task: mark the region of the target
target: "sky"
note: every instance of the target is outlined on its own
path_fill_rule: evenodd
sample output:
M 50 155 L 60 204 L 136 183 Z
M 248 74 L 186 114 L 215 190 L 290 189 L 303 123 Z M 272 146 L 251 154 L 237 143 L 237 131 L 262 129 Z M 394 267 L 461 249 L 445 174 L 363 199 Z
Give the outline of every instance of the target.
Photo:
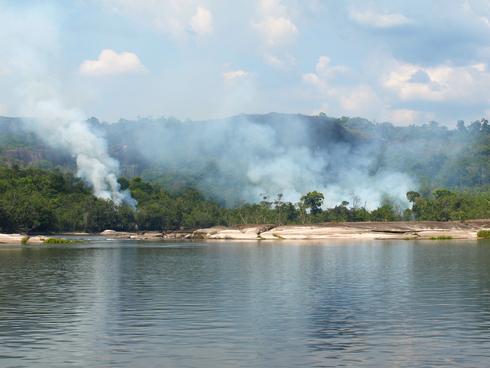
M 490 114 L 490 0 L 383 1 L 287 0 L 74 0 L 67 1 L 0 0 L 0 115 L 15 116 L 29 115 L 26 100 L 55 98 L 68 108 L 82 111 L 85 116 L 110 121 L 126 118 L 170 116 L 196 120 L 224 117 L 242 113 L 263 113 L 274 112 L 316 114 L 323 112 L 329 116 L 360 116 L 376 121 L 389 121 L 399 125 L 416 124 L 434 120 L 452 126 L 460 119 L 470 122 Z

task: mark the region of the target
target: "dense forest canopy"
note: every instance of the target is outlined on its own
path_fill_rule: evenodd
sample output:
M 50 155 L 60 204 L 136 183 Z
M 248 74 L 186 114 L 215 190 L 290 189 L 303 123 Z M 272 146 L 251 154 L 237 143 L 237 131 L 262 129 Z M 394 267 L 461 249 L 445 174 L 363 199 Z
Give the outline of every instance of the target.
M 108 228 L 119 230 L 163 230 L 252 223 L 309 223 L 326 221 L 459 220 L 490 217 L 490 126 L 485 119 L 466 124 L 460 120 L 456 129 L 449 129 L 434 122 L 418 126 L 398 127 L 388 123 L 374 123 L 358 118 L 333 119 L 323 115 L 314 116 L 270 114 L 255 116 L 240 116 L 220 121 L 182 122 L 175 119 L 144 119 L 109 124 L 90 119 L 91 128 L 106 137 L 110 154 L 120 162 L 122 176 L 118 179 L 122 190 L 128 189 L 138 203 L 135 208 L 127 205 L 116 206 L 112 202 L 96 198 L 86 184 L 74 175 L 75 165 L 73 158 L 46 145 L 33 134 L 25 131 L 22 119 L 0 118 L 0 231 L 46 232 L 51 231 L 98 231 Z M 341 197 L 330 187 L 314 187 L 315 178 L 304 183 L 306 188 L 295 201 L 288 198 L 279 188 L 281 175 L 288 177 L 289 164 L 298 162 L 307 166 L 305 176 L 316 174 L 325 180 L 347 185 L 351 182 L 337 178 L 355 171 L 363 180 L 388 171 L 400 173 L 410 179 L 401 201 L 389 192 L 383 194 L 374 207 L 366 205 L 366 200 L 355 193 Z M 269 165 L 272 174 L 280 177 L 271 181 L 257 172 L 257 182 L 249 174 L 240 176 L 230 165 L 234 163 L 240 171 L 253 159 L 257 167 L 279 162 L 282 172 Z M 261 190 L 271 183 L 272 192 L 254 192 L 254 185 Z M 244 198 L 236 193 L 242 190 L 256 196 Z M 278 160 L 282 155 L 292 157 L 285 164 Z M 319 166 L 301 160 L 317 160 L 323 163 Z M 262 138 L 249 136 L 261 133 L 265 140 L 256 144 Z M 220 149 L 225 142 L 234 148 Z M 272 143 L 286 148 L 268 147 Z M 371 182 L 373 191 L 380 190 Z M 295 161 L 300 152 L 306 153 Z M 246 149 L 253 149 L 253 156 Z
M 490 217 L 490 187 L 485 191 L 450 191 L 446 189 L 437 189 L 427 196 L 414 191 L 406 194 L 413 208 L 400 208 L 387 198 L 378 208 L 370 211 L 362 206 L 344 201 L 330 208 L 323 207 L 324 194 L 314 191 L 307 193 L 296 203 L 284 202 L 280 194 L 272 198 L 264 196 L 260 202 L 245 204 L 231 208 L 224 208 L 216 202 L 207 199 L 195 189 L 188 188 L 172 193 L 165 190 L 160 184 L 147 182 L 138 177 L 119 179 L 122 187 L 129 190 L 138 203 L 136 209 L 126 205 L 116 206 L 113 202 L 96 198 L 85 184 L 69 172 L 31 168 L 22 168 L 14 164 L 12 167 L 0 166 L 0 232 L 51 232 L 78 231 L 97 232 L 105 229 L 126 230 L 175 230 L 183 228 L 189 229 L 219 225 L 262 224 L 300 224 L 330 221 L 382 221 L 405 220 L 460 220 Z

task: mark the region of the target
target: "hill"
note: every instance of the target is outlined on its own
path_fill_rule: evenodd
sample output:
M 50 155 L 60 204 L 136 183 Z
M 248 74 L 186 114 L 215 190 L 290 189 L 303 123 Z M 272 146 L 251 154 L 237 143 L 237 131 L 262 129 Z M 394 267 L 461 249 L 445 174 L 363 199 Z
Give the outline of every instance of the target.
M 473 122 L 467 126 L 461 121 L 456 129 L 450 129 L 435 122 L 405 127 L 395 126 L 389 123 L 376 123 L 360 118 L 332 118 L 324 115 L 314 116 L 271 113 L 264 115 L 240 115 L 226 119 L 202 121 L 182 121 L 172 118 L 121 120 L 116 123 L 101 122 L 93 117 L 88 121 L 92 130 L 105 137 L 110 154 L 119 161 L 122 175 L 129 177 L 139 176 L 163 185 L 172 192 L 178 192 L 189 186 L 198 188 L 208 196 L 230 205 L 242 202 L 254 202 L 281 193 L 288 199 L 296 198 L 310 190 L 322 190 L 333 203 L 343 200 L 366 203 L 373 208 L 380 202 L 383 194 L 401 198 L 407 190 L 416 189 L 426 195 L 438 187 L 461 190 L 488 186 L 490 182 L 490 129 L 487 120 Z M 69 155 L 46 144 L 38 137 L 26 130 L 22 119 L 0 117 L 0 162 L 16 163 L 45 168 L 57 168 L 74 172 L 76 164 Z

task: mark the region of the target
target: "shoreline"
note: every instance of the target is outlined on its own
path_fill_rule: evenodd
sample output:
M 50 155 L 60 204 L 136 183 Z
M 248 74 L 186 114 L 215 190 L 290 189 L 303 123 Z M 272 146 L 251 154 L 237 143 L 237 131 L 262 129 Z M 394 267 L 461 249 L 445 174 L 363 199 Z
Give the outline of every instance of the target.
M 100 235 L 110 238 L 136 240 L 243 240 L 320 240 L 324 239 L 399 240 L 431 240 L 435 239 L 446 240 L 452 239 L 467 240 L 478 240 L 477 231 L 490 229 L 490 219 L 479 220 L 439 222 L 435 221 L 368 222 L 357 222 L 325 223 L 310 225 L 243 225 L 231 227 L 218 226 L 191 231 L 147 232 L 119 232 L 111 230 L 103 231 Z
M 286 240 L 323 240 L 334 239 L 359 240 L 478 240 L 477 232 L 481 230 L 490 230 L 490 219 L 441 222 L 433 221 L 366 222 L 346 222 L 303 225 L 242 225 L 230 227 L 218 226 L 193 230 L 182 230 L 161 232 L 155 231 L 129 232 L 122 232 L 111 230 L 106 230 L 100 233 L 91 234 L 78 232 L 54 235 L 55 237 L 70 236 L 102 236 L 108 239 L 151 241 L 171 240 L 175 241 L 188 240 L 271 240 L 275 241 Z M 0 234 L 0 244 L 42 244 L 50 237 L 41 235 L 30 237 L 24 234 Z

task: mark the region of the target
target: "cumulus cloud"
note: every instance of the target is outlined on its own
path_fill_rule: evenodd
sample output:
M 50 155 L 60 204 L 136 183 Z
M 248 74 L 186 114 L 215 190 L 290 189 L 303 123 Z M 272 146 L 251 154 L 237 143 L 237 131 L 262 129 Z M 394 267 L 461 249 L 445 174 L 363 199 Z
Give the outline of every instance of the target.
M 223 79 L 226 81 L 230 81 L 247 77 L 250 74 L 246 71 L 241 69 L 240 70 L 236 70 L 224 72 L 223 75 Z
M 277 0 L 260 0 L 258 3 L 258 7 L 259 19 L 251 23 L 253 27 L 256 30 L 266 47 L 280 47 L 288 44 L 294 40 L 298 33 L 298 29 L 294 22 L 291 20 L 287 10 L 283 3 Z
M 336 94 L 335 89 L 337 88 L 332 84 L 332 80 L 338 76 L 347 74 L 350 70 L 349 68 L 343 65 L 332 65 L 329 57 L 325 56 L 320 56 L 317 63 L 315 67 L 315 72 L 307 73 L 303 74 L 302 78 L 304 82 L 313 86 L 319 89 L 323 94 L 331 96 Z
M 390 99 L 390 95 L 383 92 L 383 88 L 378 84 L 369 83 L 356 74 L 354 79 L 353 74 L 351 69 L 343 65 L 337 65 L 332 63 L 329 57 L 325 56 L 320 56 L 313 72 L 303 74 L 302 79 L 304 84 L 313 88 L 314 93 L 312 97 L 320 101 L 320 109 L 316 110 L 326 112 L 331 115 L 341 115 L 366 117 L 371 119 L 392 121 L 401 124 L 408 124 L 423 121 L 430 116 L 424 112 L 421 112 L 406 108 L 394 107 L 391 105 L 396 105 L 396 100 Z M 349 79 L 351 83 L 345 83 Z
M 284 45 L 292 41 L 296 35 L 298 31 L 296 26 L 290 19 L 283 17 L 274 17 L 270 16 L 258 22 L 254 23 L 254 27 L 261 35 L 265 43 L 269 46 L 279 46 Z
M 350 69 L 343 65 L 338 65 L 332 64 L 329 56 L 320 56 L 313 72 L 303 74 L 302 79 L 305 84 L 314 88 L 318 95 L 317 96 L 322 102 L 322 106 L 326 107 L 331 106 L 327 111 L 331 114 L 357 116 L 365 116 L 371 118 L 377 118 L 381 116 L 381 112 L 385 109 L 384 103 L 380 97 L 372 87 L 360 81 L 354 84 L 344 84 L 344 78 L 336 78 L 340 76 L 344 77 L 350 73 Z
M 149 26 L 158 32 L 169 36 L 176 39 L 184 39 L 191 33 L 199 36 L 210 35 L 213 31 L 213 18 L 212 13 L 209 9 L 202 6 L 195 0 L 99 0 L 108 11 L 124 16 L 136 22 L 145 26 Z
M 374 11 L 370 10 L 363 11 L 351 9 L 350 14 L 351 19 L 361 25 L 376 28 L 385 29 L 392 28 L 409 25 L 409 24 L 413 23 L 413 20 L 407 17 L 402 14 L 396 13 L 378 13 Z
M 314 71 L 301 75 L 304 85 L 309 86 L 313 92 L 308 98 L 318 100 L 323 111 L 331 115 L 361 116 L 382 121 L 390 121 L 401 124 L 419 123 L 444 117 L 454 120 L 461 116 L 461 111 L 468 111 L 472 114 L 484 114 L 490 104 L 490 98 L 486 92 L 490 83 L 490 73 L 486 63 L 473 63 L 466 65 L 455 65 L 447 63 L 430 66 L 415 64 L 388 58 L 380 65 L 373 65 L 368 73 L 357 73 L 342 65 L 333 64 L 328 56 L 320 56 Z M 442 116 L 441 110 L 448 111 Z
M 213 20 L 212 13 L 207 9 L 201 6 L 197 6 L 196 13 L 191 17 L 190 24 L 192 31 L 198 35 L 205 35 L 209 34 L 213 32 Z
M 392 70 L 382 77 L 382 82 L 384 87 L 396 94 L 399 99 L 403 101 L 455 102 L 462 103 L 466 102 L 471 103 L 479 102 L 486 103 L 490 102 L 487 92 L 488 86 L 490 83 L 490 74 L 485 63 L 481 63 L 459 66 L 455 66 L 444 64 L 428 67 L 401 62 L 397 62 Z
M 81 64 L 79 69 L 81 74 L 85 75 L 94 76 L 125 74 L 129 74 L 145 72 L 147 70 L 136 54 L 129 52 L 124 52 L 118 53 L 110 49 L 103 49 L 96 60 L 86 60 Z

